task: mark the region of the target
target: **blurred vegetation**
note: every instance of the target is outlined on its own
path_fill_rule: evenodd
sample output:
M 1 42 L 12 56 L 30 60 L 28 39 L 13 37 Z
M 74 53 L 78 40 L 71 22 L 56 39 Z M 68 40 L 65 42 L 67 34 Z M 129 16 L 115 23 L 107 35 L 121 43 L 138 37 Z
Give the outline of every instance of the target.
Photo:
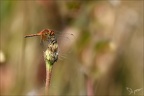
M 53 69 L 52 80 L 49 95 L 67 95 L 65 96 L 73 95 L 85 95 L 89 96 L 94 95 L 104 96 L 129 95 L 143 95 L 143 51 L 143 2 L 142 0 L 126 0 L 128 1 L 120 0 L 93 0 L 91 1 L 87 0 L 81 1 L 72 0 L 68 1 L 62 0 L 0 0 L 0 95 L 23 95 L 30 96 L 44 94 L 45 82 L 45 65 L 43 55 L 43 49 L 40 43 L 40 38 L 35 37 L 26 39 L 23 37 L 27 34 L 31 34 L 36 33 L 40 31 L 45 28 L 56 30 L 56 32 L 60 48 L 60 53 L 58 62 L 56 62 Z M 134 93 L 138 88 L 140 90 Z M 69 35 L 73 33 L 73 36 Z

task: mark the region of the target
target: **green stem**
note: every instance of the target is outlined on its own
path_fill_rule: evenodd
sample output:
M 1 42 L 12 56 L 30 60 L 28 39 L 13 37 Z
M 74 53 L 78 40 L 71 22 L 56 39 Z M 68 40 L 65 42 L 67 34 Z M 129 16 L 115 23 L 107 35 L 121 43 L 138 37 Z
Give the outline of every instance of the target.
M 51 65 L 48 63 L 46 63 L 46 92 L 48 92 L 49 91 L 50 83 L 52 72 L 52 67 L 53 69 L 52 65 Z
M 58 57 L 58 55 L 54 52 L 56 51 L 52 51 L 52 49 L 57 48 L 57 44 L 53 44 L 51 43 L 47 46 L 49 46 L 45 52 L 44 53 L 45 60 L 46 66 L 46 94 L 49 90 L 50 84 L 52 72 L 53 65 L 56 61 Z
M 46 69 L 46 93 L 49 91 L 50 83 L 52 73 L 52 69 L 53 65 L 51 61 L 50 60 L 51 57 L 50 50 L 46 50 L 45 55 L 44 53 L 45 57 Z

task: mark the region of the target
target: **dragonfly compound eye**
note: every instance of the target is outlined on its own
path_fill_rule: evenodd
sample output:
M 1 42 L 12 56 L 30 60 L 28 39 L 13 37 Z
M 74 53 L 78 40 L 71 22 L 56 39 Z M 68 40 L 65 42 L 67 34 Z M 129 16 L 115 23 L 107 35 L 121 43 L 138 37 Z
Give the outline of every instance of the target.
M 54 31 L 52 30 L 50 33 L 51 37 L 52 36 L 54 35 Z

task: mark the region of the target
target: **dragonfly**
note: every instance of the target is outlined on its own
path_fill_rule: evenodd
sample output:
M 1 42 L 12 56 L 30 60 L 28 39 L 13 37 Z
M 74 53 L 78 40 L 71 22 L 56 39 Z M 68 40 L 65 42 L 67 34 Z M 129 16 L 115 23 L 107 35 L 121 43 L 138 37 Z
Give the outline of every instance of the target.
M 40 43 L 45 47 L 49 47 L 47 46 L 48 44 L 49 43 L 60 43 L 56 41 L 60 41 L 56 39 L 59 39 L 56 37 L 57 35 L 54 30 L 48 29 L 43 29 L 43 30 L 35 34 L 25 35 L 25 38 L 34 37 L 38 37 L 36 36 L 40 37 Z M 52 48 L 50 49 L 54 52 L 60 53 L 59 50 L 60 49 L 62 48 L 58 48 L 61 46 L 59 45 L 61 44 L 57 44 L 60 46 L 55 47 L 56 48 Z M 66 39 L 68 39 L 68 40 L 64 40 L 66 44 L 66 41 L 69 41 L 69 39 L 67 36 Z M 69 34 L 72 36 L 73 36 L 73 34 Z M 63 44 L 62 46 L 64 46 Z M 62 58 L 62 55 L 61 56 Z
M 41 37 L 41 41 L 45 41 L 49 39 L 51 38 L 49 37 L 55 36 L 55 34 L 53 30 L 47 29 L 45 29 L 39 32 L 40 33 L 27 35 L 26 34 L 25 38 L 31 37 L 40 36 Z
M 50 51 L 52 58 L 49 60 L 54 63 L 55 62 L 58 60 L 58 48 L 57 39 L 56 39 L 54 31 L 49 29 L 45 29 L 39 32 L 40 33 L 27 35 L 26 34 L 25 38 L 39 36 L 41 37 L 41 43 L 42 45 L 45 41 L 46 44 L 44 45 L 48 45 L 46 46 L 49 51 L 50 49 Z

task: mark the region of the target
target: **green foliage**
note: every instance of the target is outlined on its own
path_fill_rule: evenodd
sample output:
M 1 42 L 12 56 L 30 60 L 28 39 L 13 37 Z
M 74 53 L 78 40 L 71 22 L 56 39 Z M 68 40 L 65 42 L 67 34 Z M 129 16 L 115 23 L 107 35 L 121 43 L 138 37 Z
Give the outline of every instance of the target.
M 13 0 L 0 0 L 0 19 L 2 20 L 9 16 L 10 15 L 13 8 L 13 3 L 15 3 L 11 1 Z
M 82 47 L 83 49 L 88 43 L 90 39 L 90 33 L 87 31 L 82 31 L 81 34 L 81 38 L 80 36 L 79 40 L 77 44 L 79 49 L 80 47 L 80 51 Z
M 95 48 L 94 48 L 96 52 L 101 52 L 109 48 L 109 40 L 100 40 L 102 41 L 99 41 L 95 44 Z

